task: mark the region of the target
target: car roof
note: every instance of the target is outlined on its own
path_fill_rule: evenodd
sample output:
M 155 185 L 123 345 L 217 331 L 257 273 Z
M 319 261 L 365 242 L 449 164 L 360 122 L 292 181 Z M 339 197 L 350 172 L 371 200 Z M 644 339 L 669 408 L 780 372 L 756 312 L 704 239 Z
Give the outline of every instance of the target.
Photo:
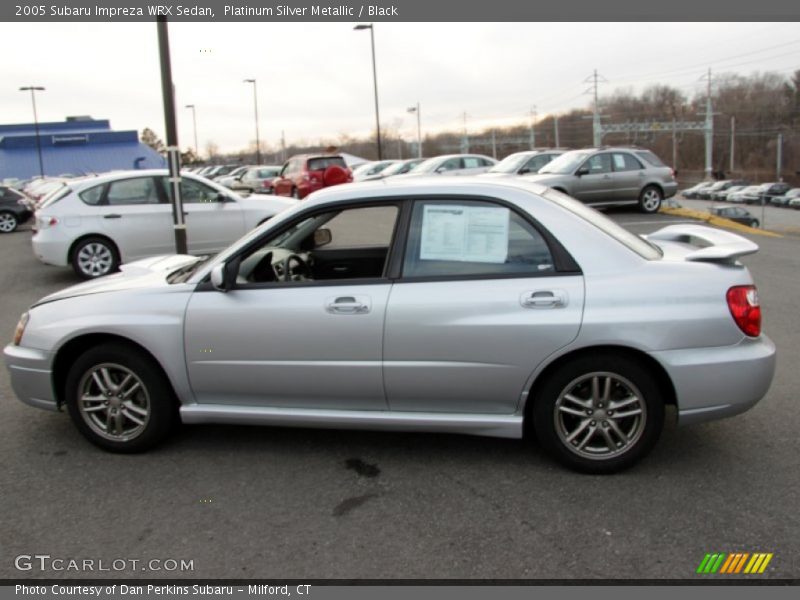
M 541 184 L 517 179 L 449 178 L 444 182 L 441 177 L 431 176 L 423 176 L 411 178 L 395 177 L 327 187 L 313 193 L 304 200 L 305 205 L 324 204 L 366 199 L 378 201 L 395 199 L 399 196 L 404 197 L 431 195 L 435 196 L 450 195 L 456 197 L 461 196 L 491 197 L 492 193 L 505 189 L 512 188 L 541 196 L 550 188 Z

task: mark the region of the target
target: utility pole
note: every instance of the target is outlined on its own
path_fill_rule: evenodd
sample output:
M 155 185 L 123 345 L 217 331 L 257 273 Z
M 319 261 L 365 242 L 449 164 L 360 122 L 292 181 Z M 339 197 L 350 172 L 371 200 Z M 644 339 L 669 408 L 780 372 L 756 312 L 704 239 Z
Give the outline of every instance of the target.
M 495 129 L 492 129 L 492 138 L 491 136 L 492 144 L 492 155 L 495 160 L 497 159 L 496 137 L 496 133 Z
M 187 235 L 182 202 L 180 168 L 180 153 L 178 144 L 174 98 L 174 87 L 172 78 L 168 32 L 166 17 L 160 16 L 157 20 L 157 27 L 161 74 L 161 80 L 166 133 L 166 147 L 169 170 L 169 176 L 168 181 L 170 185 L 176 250 L 177 254 L 188 254 Z
M 418 158 L 422 159 L 423 155 L 422 148 L 421 123 L 421 115 L 420 104 L 418 101 L 415 106 L 407 108 L 407 113 L 416 113 L 417 123 L 417 140 Z
M 467 118 L 468 116 L 465 110 L 462 115 L 463 123 L 462 148 L 462 153 L 469 153 L 469 138 L 467 132 Z
M 672 123 L 672 165 L 673 171 L 677 173 L 677 147 L 676 124 L 676 120 L 673 116 Z
M 729 169 L 732 175 L 734 171 L 735 159 L 735 116 L 731 116 L 730 125 L 731 129 L 730 138 L 730 164 Z
M 599 109 L 598 94 L 598 85 L 601 81 L 605 82 L 605 79 L 598 75 L 596 68 L 592 75 L 587 78 L 584 82 L 592 82 L 593 86 L 593 114 L 592 118 L 593 122 L 593 144 L 596 148 L 602 144 L 602 140 L 601 117 Z
M 30 91 L 33 109 L 35 130 L 35 137 L 38 156 L 39 168 L 41 177 L 44 178 L 44 172 L 40 136 L 38 117 L 35 99 L 35 91 L 45 91 L 45 88 L 41 86 L 31 86 L 19 87 L 19 91 Z
M 782 156 L 783 134 L 779 132 L 777 140 L 777 154 L 776 175 L 777 181 L 782 182 L 783 180 L 781 175 L 782 171 Z
M 713 116 L 711 92 L 712 80 L 711 68 L 709 68 L 706 76 L 700 79 L 707 79 L 707 87 L 705 121 L 705 173 L 707 179 L 711 179 L 713 171 Z
M 255 78 L 242 80 L 245 83 L 253 83 L 254 105 L 255 123 L 256 145 L 256 165 L 262 165 L 259 133 L 258 106 L 257 93 L 257 82 Z
M 531 119 L 530 128 L 530 149 L 533 150 L 535 149 L 535 123 L 537 114 L 536 109 L 536 105 L 533 105 L 530 114 Z
M 557 115 L 554 115 L 554 119 L 555 141 L 555 146 L 556 148 L 560 148 L 559 134 L 558 117 Z
M 286 160 L 286 151 L 285 132 L 283 129 L 281 132 L 281 162 L 285 162 Z

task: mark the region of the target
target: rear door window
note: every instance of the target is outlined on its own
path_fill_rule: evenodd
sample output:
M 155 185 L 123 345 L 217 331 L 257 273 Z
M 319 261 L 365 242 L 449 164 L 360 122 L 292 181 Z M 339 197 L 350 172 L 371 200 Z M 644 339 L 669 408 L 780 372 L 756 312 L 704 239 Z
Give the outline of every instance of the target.
M 403 268 L 403 278 L 429 277 L 460 278 L 474 276 L 488 276 L 531 275 L 555 272 L 554 262 L 549 247 L 540 233 L 523 217 L 507 207 L 484 201 L 419 201 L 414 204 Z
M 129 205 L 158 204 L 160 200 L 153 177 L 139 177 L 111 182 L 108 187 L 106 198 L 107 205 Z

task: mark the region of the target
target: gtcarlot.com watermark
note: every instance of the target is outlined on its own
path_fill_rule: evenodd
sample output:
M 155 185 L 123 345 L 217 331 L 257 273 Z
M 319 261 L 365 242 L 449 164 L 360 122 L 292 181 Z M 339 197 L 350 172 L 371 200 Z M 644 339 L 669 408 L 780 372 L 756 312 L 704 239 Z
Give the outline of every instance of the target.
M 54 557 L 48 554 L 20 554 L 15 557 L 14 566 L 18 571 L 51 572 L 84 572 L 88 573 L 101 572 L 128 572 L 132 571 L 161 572 L 194 572 L 194 559 L 155 558 L 147 559 L 121 558 L 107 559 Z

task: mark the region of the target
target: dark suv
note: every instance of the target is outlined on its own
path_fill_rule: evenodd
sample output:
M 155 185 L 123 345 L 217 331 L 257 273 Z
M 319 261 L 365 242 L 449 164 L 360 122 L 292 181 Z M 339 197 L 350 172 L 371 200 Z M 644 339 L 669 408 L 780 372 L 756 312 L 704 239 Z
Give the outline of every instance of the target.
M 32 202 L 23 194 L 10 187 L 4 186 L 0 186 L 0 233 L 9 233 L 14 231 L 18 225 L 24 223 L 30 219 L 33 214 Z
M 272 182 L 273 193 L 277 195 L 290 196 L 299 199 L 305 198 L 309 194 L 322 188 L 353 181 L 352 173 L 342 156 L 322 154 L 317 155 L 305 154 L 292 157 L 285 163 L 279 174 Z
M 522 179 L 542 184 L 567 194 L 588 204 L 603 205 L 637 204 L 642 212 L 653 213 L 659 210 L 662 200 L 676 194 L 678 185 L 673 170 L 662 162 L 655 154 L 645 148 L 627 147 L 599 147 L 566 152 L 541 168 L 538 174 L 526 177 Z

